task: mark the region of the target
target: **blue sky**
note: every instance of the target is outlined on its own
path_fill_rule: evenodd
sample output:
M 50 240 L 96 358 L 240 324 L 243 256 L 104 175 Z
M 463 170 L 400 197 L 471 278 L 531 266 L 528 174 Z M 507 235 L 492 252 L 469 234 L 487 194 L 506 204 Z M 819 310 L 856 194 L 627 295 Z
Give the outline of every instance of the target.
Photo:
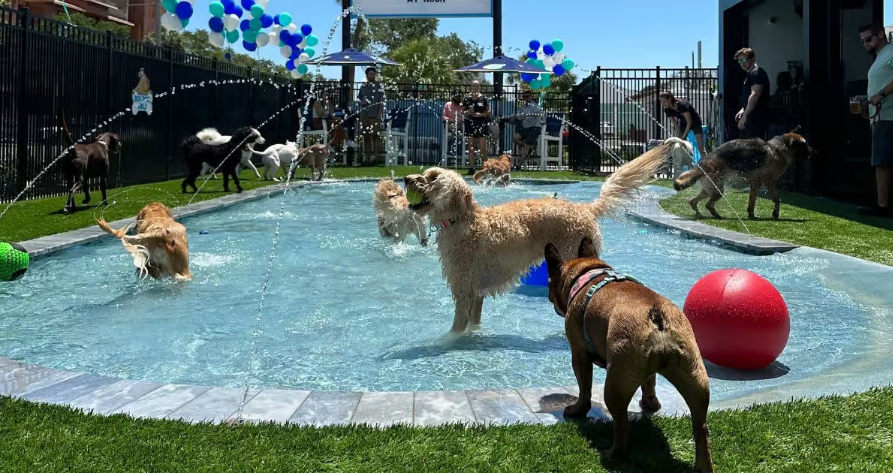
M 525 48 L 532 38 L 545 42 L 560 37 L 565 43 L 564 53 L 576 62 L 578 71 L 594 69 L 598 66 L 618 68 L 684 67 L 691 64 L 691 53 L 696 50 L 698 40 L 702 41 L 703 67 L 716 67 L 718 60 L 718 0 L 685 0 L 681 3 L 652 0 L 547 0 L 504 0 L 503 13 L 503 48 Z M 284 11 L 291 13 L 296 24 L 310 24 L 321 41 L 316 50 L 321 53 L 323 42 L 341 9 L 331 0 L 306 0 L 298 1 L 270 0 L 268 12 L 275 14 Z M 465 40 L 473 40 L 487 48 L 485 55 L 492 54 L 492 18 L 472 18 L 468 19 L 441 19 L 438 34 L 455 32 Z M 197 0 L 194 15 L 187 29 L 207 28 L 209 0 Z M 285 60 L 275 46 L 269 45 L 259 50 L 259 55 L 284 65 Z M 887 1 L 884 10 L 885 24 L 893 23 L 893 1 Z M 341 49 L 340 27 L 327 51 L 333 52 Z M 319 71 L 327 77 L 340 77 L 340 68 L 324 67 Z M 241 40 L 233 46 L 242 53 Z M 678 9 L 684 2 L 685 10 Z

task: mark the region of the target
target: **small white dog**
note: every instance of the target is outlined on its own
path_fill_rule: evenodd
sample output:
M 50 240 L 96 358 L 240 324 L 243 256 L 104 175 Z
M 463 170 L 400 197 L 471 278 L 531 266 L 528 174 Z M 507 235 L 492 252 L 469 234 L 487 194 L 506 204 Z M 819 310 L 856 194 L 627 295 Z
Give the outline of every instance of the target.
M 671 153 L 672 166 L 673 166 L 674 179 L 678 178 L 683 171 L 682 166 L 693 166 L 693 149 L 692 145 L 689 141 L 676 137 L 670 137 L 663 142 L 666 144 L 672 144 Z
M 253 153 L 261 156 L 264 169 L 264 180 L 280 181 L 276 176 L 278 170 L 282 168 L 286 174 L 291 164 L 295 160 L 298 155 L 298 150 L 296 142 L 287 141 L 283 144 L 274 144 L 270 146 L 265 150 L 261 152 L 252 150 Z
M 210 144 L 220 144 L 229 142 L 231 136 L 222 135 L 214 128 L 206 128 L 195 134 L 203 142 Z M 248 151 L 242 150 L 240 162 L 235 172 L 239 173 L 242 167 L 248 167 L 252 169 L 256 175 L 258 179 L 261 179 L 260 173 L 250 160 L 252 156 L 253 148 L 249 144 Z M 210 165 L 203 163 L 200 175 L 204 176 L 213 171 Z M 255 142 L 255 144 L 264 144 L 265 140 L 258 131 L 259 138 Z M 216 173 L 212 173 L 212 178 L 217 179 Z

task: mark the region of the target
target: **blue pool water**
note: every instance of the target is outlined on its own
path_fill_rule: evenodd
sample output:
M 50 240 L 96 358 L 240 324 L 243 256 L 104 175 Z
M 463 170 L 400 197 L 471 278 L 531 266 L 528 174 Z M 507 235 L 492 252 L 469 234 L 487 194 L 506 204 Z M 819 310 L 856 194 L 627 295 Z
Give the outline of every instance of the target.
M 128 378 L 203 385 L 242 386 L 248 377 L 255 387 L 364 391 L 517 388 L 575 384 L 562 322 L 541 292 L 519 291 L 485 302 L 482 330 L 454 341 L 446 335 L 453 318 L 453 305 L 434 246 L 422 249 L 413 238 L 398 246 L 380 239 L 370 201 L 374 183 L 327 183 L 289 192 L 279 245 L 260 327 L 254 366 L 246 365 L 281 194 L 203 216 L 183 219 L 189 231 L 193 282 L 137 281 L 130 261 L 119 242 L 109 239 L 36 261 L 24 280 L 0 286 L 0 356 L 53 367 Z M 727 399 L 828 373 L 857 361 L 877 335 L 870 322 L 878 310 L 826 285 L 824 274 L 832 263 L 821 255 L 795 252 L 767 257 L 748 256 L 627 219 L 603 220 L 604 258 L 620 271 L 630 273 L 681 306 L 690 287 L 707 272 L 733 266 L 753 270 L 773 282 L 787 301 L 792 320 L 790 341 L 777 366 L 760 379 L 744 381 L 711 369 L 713 399 Z M 595 198 L 599 183 L 515 185 L 505 189 L 475 188 L 479 202 L 489 204 L 554 194 L 579 202 Z M 603 380 L 604 372 L 596 369 L 596 382 Z

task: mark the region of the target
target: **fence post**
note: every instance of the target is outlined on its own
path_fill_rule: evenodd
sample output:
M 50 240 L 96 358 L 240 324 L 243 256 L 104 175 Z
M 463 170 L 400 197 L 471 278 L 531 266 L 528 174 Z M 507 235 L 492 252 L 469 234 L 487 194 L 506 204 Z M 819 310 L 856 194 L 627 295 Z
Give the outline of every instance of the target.
M 28 131 L 29 126 L 28 102 L 30 94 L 28 78 L 31 77 L 29 52 L 30 46 L 31 20 L 30 10 L 26 7 L 20 10 L 19 17 L 22 29 L 20 78 L 18 95 L 17 152 L 16 175 L 16 194 L 23 191 L 27 184 L 28 162 L 29 154 Z
M 173 62 L 174 51 L 173 47 L 169 45 L 168 50 L 169 74 L 169 90 L 171 94 L 168 100 L 167 140 L 168 144 L 168 154 L 166 162 L 166 181 L 171 180 L 171 163 L 176 154 L 175 149 L 175 138 L 173 135 L 173 119 L 176 94 L 175 93 L 174 68 L 174 60 Z
M 655 121 L 653 126 L 656 139 L 662 139 L 661 130 L 662 113 L 660 113 L 661 109 L 659 99 L 659 94 L 662 90 L 661 77 L 661 71 L 660 66 L 656 66 L 655 70 L 656 74 L 656 78 L 653 103 L 654 109 Z
M 600 95 L 601 85 L 601 66 L 597 66 L 595 73 L 595 80 L 591 82 L 592 85 L 593 103 L 590 105 L 594 110 L 594 124 L 589 125 L 595 128 L 594 134 L 591 128 L 590 132 L 598 139 L 598 143 L 594 143 L 597 152 L 597 156 L 595 172 L 597 173 L 601 172 L 603 149 L 603 138 L 601 120 L 601 99 Z
M 215 128 L 219 126 L 218 117 L 218 99 L 219 81 L 219 60 L 215 57 L 212 61 L 214 72 L 214 76 L 215 86 L 211 89 L 213 90 L 212 111 L 212 123 Z
M 247 122 L 249 126 L 256 127 L 258 124 L 253 123 L 254 117 L 254 87 L 252 81 L 252 70 L 250 67 L 247 69 L 248 89 L 248 105 L 246 112 L 248 113 Z
M 106 89 L 111 92 L 106 94 L 106 107 L 107 111 L 106 116 L 109 117 L 114 113 L 113 106 L 113 100 L 117 89 L 113 87 L 113 33 L 110 31 L 106 31 L 107 69 L 107 85 Z M 117 155 L 117 167 L 116 180 L 113 187 L 122 187 L 122 154 L 120 151 Z

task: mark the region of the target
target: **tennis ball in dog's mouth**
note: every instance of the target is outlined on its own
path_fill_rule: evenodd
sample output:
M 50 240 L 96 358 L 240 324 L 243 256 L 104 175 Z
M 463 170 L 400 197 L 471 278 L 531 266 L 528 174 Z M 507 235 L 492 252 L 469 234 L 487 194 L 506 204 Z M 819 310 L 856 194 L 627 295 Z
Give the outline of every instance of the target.
M 407 199 L 411 205 L 416 205 L 422 202 L 424 198 L 424 196 L 422 192 L 416 189 L 409 189 L 406 195 Z

